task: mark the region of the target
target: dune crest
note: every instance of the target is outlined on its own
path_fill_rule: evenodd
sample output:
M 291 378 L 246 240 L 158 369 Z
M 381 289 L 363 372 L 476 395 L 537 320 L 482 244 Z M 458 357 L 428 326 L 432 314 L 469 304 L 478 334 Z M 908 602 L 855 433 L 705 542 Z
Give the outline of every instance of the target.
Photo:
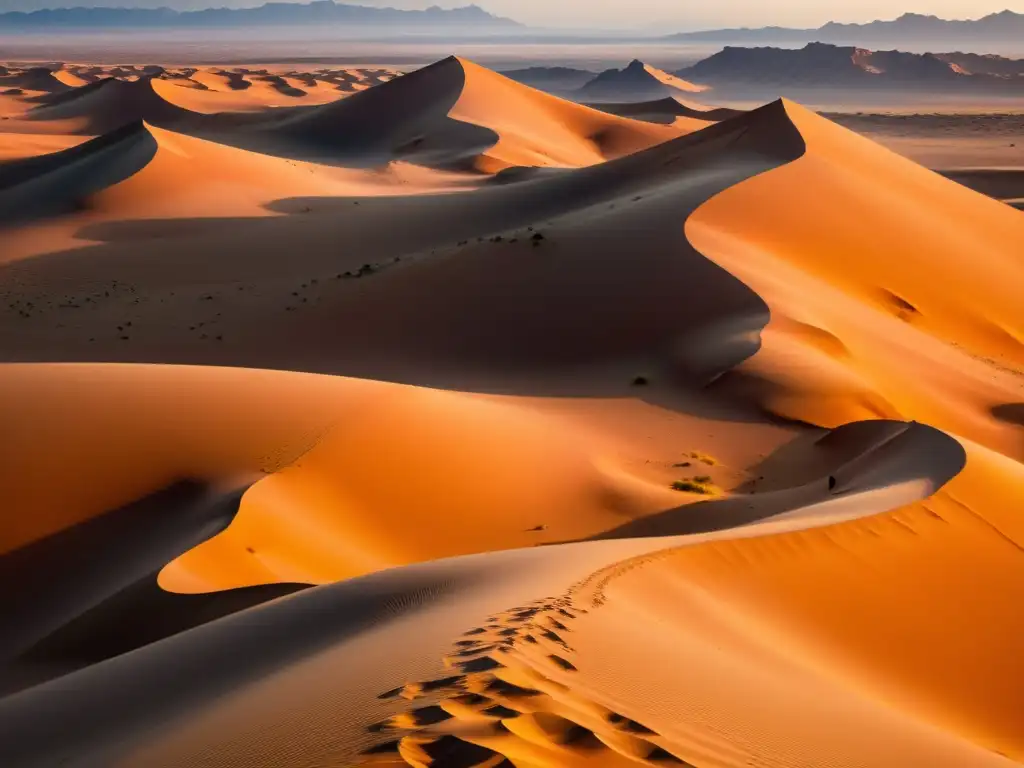
M 520 84 L 462 59 L 453 57 L 383 85 L 286 120 L 272 127 L 273 132 L 297 142 L 341 153 L 345 157 L 378 158 L 378 162 L 400 157 L 429 164 L 469 164 L 491 173 L 513 165 L 577 167 L 591 165 L 641 149 L 679 135 L 685 126 L 674 131 L 612 116 L 565 101 Z

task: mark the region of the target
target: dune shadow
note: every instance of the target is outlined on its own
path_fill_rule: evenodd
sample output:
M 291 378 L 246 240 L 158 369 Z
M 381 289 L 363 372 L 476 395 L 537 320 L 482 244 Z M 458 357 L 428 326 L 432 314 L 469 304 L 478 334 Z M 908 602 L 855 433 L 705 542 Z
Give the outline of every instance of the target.
M 1024 403 L 1010 403 L 992 407 L 992 415 L 1001 421 L 1018 426 L 1024 427 Z
M 227 528 L 236 515 L 244 487 L 228 492 L 215 492 L 204 482 L 182 480 L 115 510 L 77 524 L 0 556 L 0 610 L 5 630 L 0 635 L 0 693 L 6 693 L 131 650 L 214 619 L 303 588 L 298 585 L 282 585 L 206 595 L 178 595 L 165 592 L 157 584 L 157 574 L 169 562 Z
M 967 463 L 967 452 L 957 440 L 934 428 L 914 422 L 866 421 L 847 424 L 821 435 L 803 436 L 777 450 L 762 463 L 762 469 L 796 467 L 799 474 L 789 476 L 787 485 L 753 487 L 749 484 L 734 496 L 692 503 L 633 521 L 586 539 L 590 541 L 700 534 L 729 530 L 784 517 L 793 518 L 807 509 L 814 509 L 813 525 L 821 525 L 823 519 L 837 522 L 891 511 L 891 503 L 886 496 L 863 496 L 852 505 L 843 503 L 869 491 L 890 488 L 916 481 L 925 482 L 919 498 L 926 497 L 958 475 Z
M 328 373 L 464 391 L 562 397 L 633 397 L 683 412 L 692 406 L 678 392 L 693 389 L 702 400 L 715 398 L 701 388 L 758 351 L 761 331 L 771 317 L 766 303 L 745 284 L 695 250 L 685 235 L 685 221 L 700 205 L 725 188 L 800 157 L 807 147 L 780 103 L 614 161 L 461 194 L 375 198 L 294 198 L 269 205 L 280 216 L 108 222 L 84 227 L 76 235 L 102 243 L 0 266 L 0 274 L 14 283 L 33 285 L 60 274 L 73 303 L 76 280 L 92 289 L 96 274 L 116 275 L 133 297 L 124 307 L 135 326 L 167 324 L 163 341 L 135 345 L 115 336 L 76 344 L 65 333 L 39 332 L 29 349 L 13 336 L 0 356 L 9 361 L 72 361 L 213 364 Z M 215 294 L 217 315 L 234 330 L 213 347 L 183 333 L 198 301 Z M 251 289 L 267 290 L 288 280 L 304 282 L 256 304 L 249 299 Z M 174 302 L 187 316 L 170 322 Z M 150 291 L 160 291 L 159 302 L 145 301 Z M 752 412 L 737 419 L 764 419 Z

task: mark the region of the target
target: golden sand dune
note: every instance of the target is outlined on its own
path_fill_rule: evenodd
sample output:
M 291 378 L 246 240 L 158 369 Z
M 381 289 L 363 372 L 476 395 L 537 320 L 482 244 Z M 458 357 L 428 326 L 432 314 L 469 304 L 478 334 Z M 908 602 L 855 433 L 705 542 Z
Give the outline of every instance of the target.
M 20 70 L 9 71 L 4 74 L 0 75 L 0 90 L 12 89 L 32 92 L 49 93 L 57 93 L 68 90 L 71 86 L 65 80 L 54 75 L 48 68 L 29 68 Z
M 62 254 L 19 261 L 8 268 L 26 288 L 18 304 L 7 308 L 18 316 L 3 344 L 8 360 L 141 360 L 155 362 L 208 362 L 227 353 L 234 364 L 336 372 L 457 385 L 472 379 L 500 390 L 511 376 L 548 379 L 546 384 L 525 383 L 532 390 L 578 388 L 579 374 L 586 373 L 585 390 L 620 392 L 638 375 L 707 380 L 749 355 L 767 315 L 761 299 L 688 246 L 681 228 L 688 214 L 710 196 L 748 176 L 799 156 L 804 144 L 778 105 L 610 163 L 520 184 L 495 186 L 467 195 L 362 199 L 301 199 L 281 209 L 294 215 L 262 221 L 214 220 L 200 230 L 170 236 L 176 229 L 144 221 L 125 230 L 99 225 L 82 229 L 81 236 L 112 242 L 96 247 L 95 258 L 124 288 L 97 292 L 93 272 Z M 74 338 L 57 326 L 69 310 L 45 301 L 39 292 L 57 280 L 75 318 Z M 148 337 L 142 346 L 111 332 L 129 320 Z M 305 247 L 285 264 L 277 256 L 282 245 L 301 235 Z M 641 236 L 647 245 L 624 266 L 614 255 L 631 250 Z M 140 237 L 148 243 L 145 265 L 134 257 Z M 332 329 L 357 323 L 362 332 L 338 336 Z M 213 232 L 218 251 L 237 257 L 207 258 Z M 134 301 L 157 290 L 164 302 Z M 575 321 L 551 326 L 551 312 Z M 530 291 L 531 303 L 523 304 L 518 291 Z M 407 224 L 398 230 L 388 224 L 398 218 Z M 216 334 L 230 343 L 210 344 Z M 706 333 L 719 341 L 708 346 Z
M 305 75 L 249 74 L 245 72 L 218 70 L 198 70 L 183 78 L 154 80 L 153 86 L 163 98 L 192 112 L 211 114 L 222 112 L 258 111 L 271 107 L 288 107 L 326 103 L 369 87 L 370 81 L 364 76 L 335 80 L 336 76 L 315 74 Z
M 779 766 L 1009 768 L 1024 761 L 1024 667 L 1019 660 L 1024 540 L 1024 220 L 1018 211 L 908 161 L 789 101 L 703 120 L 678 101 L 592 109 L 557 100 L 454 57 L 389 83 L 384 72 L 64 67 L 80 84 L 5 96 L 1 138 L 0 480 L 5 502 L 0 545 L 0 765 L 161 766 L 404 765 L 423 766 Z
M 364 163 L 403 158 L 425 164 L 471 164 L 480 170 L 492 172 L 514 165 L 578 167 L 617 157 L 677 136 L 679 132 L 619 118 L 567 102 L 502 77 L 465 60 L 451 58 L 386 84 L 324 107 L 283 119 L 273 127 L 275 134 L 290 141 Z
M 89 220 L 187 216 L 268 215 L 265 204 L 282 195 L 375 195 L 390 189 L 407 194 L 426 189 L 432 191 L 459 179 L 396 164 L 385 172 L 357 171 L 290 160 L 246 151 L 139 123 L 134 123 L 64 151 L 0 166 L 0 182 L 8 199 L 6 206 L 0 196 L 0 219 L 15 219 L 34 214 L 85 207 Z
M 687 221 L 687 233 L 699 250 L 737 276 L 768 302 L 773 318 L 763 337 L 763 350 L 738 372 L 759 390 L 764 406 L 781 415 L 827 426 L 866 416 L 916 418 L 990 445 L 1023 459 L 1015 429 L 992 415 L 995 406 L 1021 400 L 1024 324 L 1017 297 L 1024 273 L 1019 254 L 1024 246 L 1024 220 L 1012 209 L 931 173 L 791 103 L 785 107 L 808 144 L 807 154 L 792 164 L 724 192 Z M 883 195 L 877 191 L 880 177 L 888 178 Z M 983 252 L 987 267 L 979 270 L 977 258 Z

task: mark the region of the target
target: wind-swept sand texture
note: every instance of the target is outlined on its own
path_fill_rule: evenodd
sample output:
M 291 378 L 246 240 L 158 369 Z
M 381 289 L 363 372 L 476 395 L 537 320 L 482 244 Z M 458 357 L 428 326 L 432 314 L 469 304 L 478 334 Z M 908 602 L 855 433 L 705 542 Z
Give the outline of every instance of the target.
M 5 69 L 24 89 L 0 100 L 0 489 L 0 764 L 23 766 L 696 766 L 1011 768 L 1024 762 L 1024 667 L 1019 654 L 1024 598 L 1024 219 L 1019 211 L 921 167 L 787 100 L 744 113 L 698 112 L 675 99 L 591 109 L 525 87 L 455 57 L 393 81 L 386 71 L 86 66 Z M 975 171 L 959 180 L 1000 198 L 1014 177 Z

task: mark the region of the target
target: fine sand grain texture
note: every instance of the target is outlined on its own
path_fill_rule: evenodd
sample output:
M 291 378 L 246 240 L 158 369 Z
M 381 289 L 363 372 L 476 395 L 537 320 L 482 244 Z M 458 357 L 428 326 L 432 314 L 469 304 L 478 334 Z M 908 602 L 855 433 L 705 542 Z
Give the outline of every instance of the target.
M 553 97 L 455 56 L 414 72 L 313 65 L 4 64 L 0 71 L 0 766 L 279 767 L 284 766 L 825 768 L 1010 768 L 1024 764 L 1024 514 L 1024 223 L 1019 166 L 1002 155 L 955 155 L 948 130 L 977 121 L 945 122 L 939 174 L 911 161 L 921 120 L 860 116 L 858 131 L 884 133 L 884 146 L 785 99 L 743 112 L 689 103 L 708 94 L 638 61 L 588 85 L 595 107 Z

